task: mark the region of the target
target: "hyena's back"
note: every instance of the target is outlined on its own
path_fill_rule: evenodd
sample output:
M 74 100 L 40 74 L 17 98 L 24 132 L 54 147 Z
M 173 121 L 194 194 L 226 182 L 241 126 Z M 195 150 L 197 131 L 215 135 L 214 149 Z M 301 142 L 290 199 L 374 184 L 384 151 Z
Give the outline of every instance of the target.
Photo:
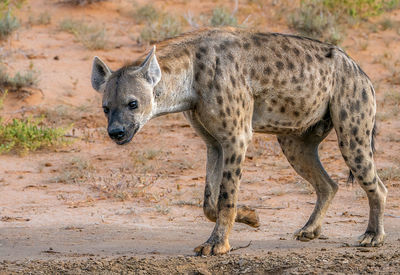
M 296 36 L 272 33 L 253 33 L 245 31 L 213 30 L 212 31 L 193 33 L 191 38 L 183 37 L 185 41 L 194 51 L 193 61 L 194 65 L 194 87 L 204 101 L 220 104 L 232 104 L 243 101 L 238 97 L 245 91 L 253 98 L 253 129 L 256 131 L 274 133 L 300 133 L 322 119 L 328 108 L 330 100 L 337 89 L 336 84 L 342 73 L 342 62 L 347 63 L 351 70 L 360 70 L 358 66 L 341 50 L 335 46 L 310 39 Z M 176 43 L 182 49 L 182 42 Z

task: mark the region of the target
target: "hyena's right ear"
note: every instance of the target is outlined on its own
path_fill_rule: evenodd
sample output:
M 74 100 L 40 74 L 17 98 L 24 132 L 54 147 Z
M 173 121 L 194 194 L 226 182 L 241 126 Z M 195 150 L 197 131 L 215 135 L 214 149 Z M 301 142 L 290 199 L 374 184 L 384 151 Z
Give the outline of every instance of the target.
M 92 70 L 91 81 L 92 87 L 97 91 L 103 94 L 105 87 L 104 83 L 105 84 L 107 79 L 112 73 L 108 66 L 99 58 L 97 57 L 98 56 L 94 57 Z

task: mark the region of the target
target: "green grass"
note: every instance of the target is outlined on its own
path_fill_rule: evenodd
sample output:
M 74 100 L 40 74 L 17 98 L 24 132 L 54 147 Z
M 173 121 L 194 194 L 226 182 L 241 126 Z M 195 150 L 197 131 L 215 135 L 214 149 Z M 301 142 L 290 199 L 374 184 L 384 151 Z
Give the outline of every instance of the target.
M 400 4 L 400 0 L 301 0 L 299 9 L 296 9 L 293 13 L 288 15 L 289 26 L 303 35 L 335 44 L 339 44 L 345 34 L 344 29 L 349 25 L 353 25 L 370 17 L 379 15 L 386 11 L 398 8 Z M 392 22 L 385 20 L 381 23 L 381 27 L 385 29 L 392 27 Z
M 0 40 L 4 40 L 8 38 L 20 25 L 20 24 L 17 18 L 12 14 L 11 10 L 8 10 L 0 14 Z
M 42 120 L 30 118 L 26 119 L 14 119 L 10 122 L 6 123 L 0 117 L 0 154 L 11 152 L 15 152 L 21 155 L 44 148 L 48 148 L 57 145 L 62 145 L 68 143 L 64 138 L 67 129 L 61 128 L 48 127 L 42 124 Z
M 68 18 L 61 21 L 59 28 L 63 31 L 73 34 L 77 40 L 81 43 L 87 48 L 91 50 L 98 50 L 105 49 L 109 41 L 108 41 L 104 27 L 102 27 L 95 25 L 89 25 L 80 20 L 73 20 Z
M 369 17 L 378 15 L 385 11 L 394 9 L 398 7 L 400 2 L 399 0 L 322 0 L 321 2 L 325 8 L 338 15 L 341 15 L 341 18 L 345 20 L 349 20 L 349 17 L 357 20 L 361 19 L 365 19 Z
M 0 88 L 8 89 L 10 91 L 15 91 L 19 90 L 24 87 L 34 87 L 38 82 L 38 74 L 37 72 L 32 70 L 28 70 L 24 72 L 17 72 L 14 76 L 10 76 L 6 71 L 4 67 L 0 67 Z
M 238 19 L 225 8 L 223 7 L 218 7 L 213 10 L 212 15 L 210 19 L 210 25 L 214 27 L 231 26 L 235 27 L 238 26 Z
M 8 93 L 8 90 L 4 90 L 6 91 L 4 92 L 3 93 L 0 97 L 0 110 L 2 110 L 4 105 L 4 101 Z

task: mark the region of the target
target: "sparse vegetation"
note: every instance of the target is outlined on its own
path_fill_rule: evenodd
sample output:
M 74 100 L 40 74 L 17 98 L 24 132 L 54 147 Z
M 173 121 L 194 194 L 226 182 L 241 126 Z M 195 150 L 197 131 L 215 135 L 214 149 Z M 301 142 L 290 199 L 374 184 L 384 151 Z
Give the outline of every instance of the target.
M 384 18 L 383 20 L 379 22 L 379 24 L 382 30 L 392 29 L 394 27 L 395 23 L 389 18 Z
M 140 34 L 141 39 L 146 42 L 153 43 L 172 37 L 179 35 L 182 31 L 182 26 L 180 20 L 176 19 L 176 17 L 169 15 L 165 14 L 156 21 L 147 24 L 142 30 Z
M 343 39 L 341 31 L 340 31 L 336 22 L 338 18 L 334 14 L 324 8 L 323 2 L 320 0 L 311 0 L 309 1 L 302 1 L 301 4 L 300 9 L 293 14 L 289 16 L 289 26 L 298 31 L 302 35 L 308 36 L 316 39 L 323 40 L 330 43 L 337 44 Z
M 63 138 L 67 129 L 63 128 L 45 127 L 40 119 L 35 119 L 31 118 L 25 119 L 14 119 L 8 123 L 4 122 L 0 117 L 0 154 L 10 152 L 15 152 L 23 155 L 31 151 L 35 151 L 42 148 L 48 148 L 57 145 L 62 145 L 68 142 Z
M 132 17 L 134 18 L 137 23 L 150 23 L 156 21 L 158 17 L 160 17 L 161 14 L 160 13 L 152 4 L 147 4 L 140 7 L 132 13 Z
M 384 11 L 398 7 L 400 0 L 335 0 L 302 0 L 299 9 L 289 16 L 289 23 L 290 27 L 298 31 L 300 34 L 323 40 L 334 44 L 338 44 L 342 40 L 344 35 L 343 26 L 347 24 L 351 25 L 369 17 L 379 15 Z M 381 24 L 382 28 L 390 28 L 392 23 L 390 20 L 384 20 Z
M 132 14 L 133 17 L 137 23 L 141 23 L 145 24 L 140 34 L 140 39 L 147 43 L 154 43 L 178 35 L 182 32 L 182 24 L 180 18 L 176 16 L 160 11 L 151 4 L 147 4 L 136 9 Z
M 379 176 L 382 181 L 388 181 L 387 183 L 388 185 L 390 181 L 400 181 L 400 168 L 392 166 L 393 167 L 388 167 L 380 169 L 378 171 Z
M 33 15 L 29 16 L 28 23 L 28 24 L 33 25 L 47 25 L 51 23 L 51 15 L 47 12 L 49 11 L 44 11 L 37 15 Z
M 1 13 L 0 16 L 0 40 L 4 40 L 10 36 L 12 32 L 16 30 L 20 25 L 20 24 L 17 18 L 12 14 L 11 10 L 7 10 L 7 11 Z
M 74 35 L 77 40 L 81 43 L 87 48 L 91 50 L 99 50 L 107 48 L 108 41 L 105 28 L 95 25 L 88 25 L 82 21 L 69 19 L 64 19 L 60 24 L 60 30 L 68 32 Z
M 210 25 L 214 27 L 227 26 L 234 26 L 234 27 L 238 26 L 238 21 L 234 14 L 230 13 L 229 12 L 226 8 L 222 7 L 218 7 L 213 10 L 212 16 L 210 19 Z
M 110 174 L 105 176 L 94 176 L 92 179 L 92 188 L 97 191 L 99 191 L 104 195 L 109 198 L 117 199 L 123 201 L 139 197 L 147 196 L 151 197 L 151 195 L 144 192 L 153 184 L 157 177 L 153 177 L 149 176 L 126 173 L 122 171 L 115 170 L 111 170 Z
M 70 184 L 78 184 L 87 180 L 91 177 L 91 173 L 94 169 L 91 163 L 87 160 L 78 157 L 74 157 L 65 164 L 62 172 L 59 176 L 54 179 L 56 182 Z
M 4 101 L 8 93 L 8 90 L 7 90 L 5 91 L 4 91 L 0 97 L 0 110 L 2 110 L 4 105 Z
M 14 76 L 10 76 L 6 71 L 4 67 L 0 67 L 0 88 L 3 89 L 7 89 L 10 91 L 15 91 L 19 90 L 24 87 L 34 87 L 38 82 L 38 73 L 35 71 L 31 69 L 24 72 L 17 72 Z
M 66 4 L 80 6 L 82 6 L 98 2 L 106 1 L 104 0 L 62 0 L 59 2 Z

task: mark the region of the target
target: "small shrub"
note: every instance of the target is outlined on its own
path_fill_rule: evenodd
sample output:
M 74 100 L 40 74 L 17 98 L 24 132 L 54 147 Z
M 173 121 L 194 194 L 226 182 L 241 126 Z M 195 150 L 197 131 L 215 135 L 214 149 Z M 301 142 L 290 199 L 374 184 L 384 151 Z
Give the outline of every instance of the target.
M 152 4 L 147 4 L 145 5 L 140 7 L 135 11 L 134 11 L 132 15 L 137 23 L 152 22 L 156 21 L 158 17 L 160 17 L 161 14 L 160 13 Z
M 101 2 L 105 0 L 61 0 L 61 3 L 66 4 L 80 6 L 82 6 L 98 2 Z
M 9 10 L 4 13 L 0 15 L 0 40 L 4 40 L 14 31 L 20 26 L 18 19 L 12 14 L 10 10 Z
M 302 35 L 308 36 L 316 39 L 323 40 L 330 43 L 337 44 L 342 40 L 342 35 L 337 25 L 336 20 L 336 16 L 330 12 L 326 10 L 322 4 L 321 0 L 312 0 L 310 1 L 302 1 L 301 4 L 300 9 L 293 14 L 289 16 L 289 26 L 298 31 Z
M 400 168 L 396 167 L 392 166 L 394 167 L 388 167 L 380 169 L 378 171 L 379 176 L 382 181 L 400 181 Z
M 99 26 L 85 24 L 83 21 L 68 19 L 64 19 L 60 24 L 60 30 L 68 32 L 74 35 L 77 40 L 81 43 L 87 48 L 91 50 L 98 50 L 105 49 L 108 43 L 108 40 L 106 36 L 106 32 L 104 28 Z
M 38 74 L 36 71 L 30 70 L 20 73 L 22 72 L 17 72 L 14 76 L 10 77 L 6 71 L 5 71 L 4 67 L 0 67 L 0 88 L 5 88 L 9 90 L 10 91 L 16 91 L 21 89 L 22 88 L 27 87 L 31 87 L 35 86 L 38 82 Z
M 20 154 L 25 154 L 31 151 L 35 151 L 42 148 L 47 148 L 56 145 L 65 144 L 64 136 L 67 129 L 61 128 L 47 127 L 42 124 L 40 119 L 34 119 L 30 118 L 26 119 L 14 119 L 9 123 L 4 123 L 0 117 L 0 154 L 12 151 L 16 152 Z
M 43 12 L 36 16 L 32 16 L 32 15 L 29 17 L 28 24 L 33 25 L 49 25 L 51 22 L 51 15 L 46 11 Z
M 210 20 L 210 25 L 215 27 L 226 26 L 234 26 L 234 27 L 238 26 L 238 22 L 236 17 L 232 14 L 227 11 L 224 7 L 218 7 L 213 10 L 212 16 Z
M 74 184 L 78 184 L 87 180 L 91 177 L 91 176 L 90 172 L 94 172 L 94 168 L 92 164 L 88 161 L 84 159 L 78 157 L 74 157 L 65 164 L 62 173 L 54 179 L 55 181 L 59 183 Z
M 395 24 L 390 18 L 387 18 L 383 19 L 383 20 L 379 22 L 379 24 L 382 30 L 386 30 L 391 29 L 394 27 Z
M 142 29 L 140 36 L 143 41 L 151 43 L 157 42 L 172 37 L 179 35 L 182 31 L 181 21 L 170 15 L 164 14 L 158 21 L 150 22 Z

